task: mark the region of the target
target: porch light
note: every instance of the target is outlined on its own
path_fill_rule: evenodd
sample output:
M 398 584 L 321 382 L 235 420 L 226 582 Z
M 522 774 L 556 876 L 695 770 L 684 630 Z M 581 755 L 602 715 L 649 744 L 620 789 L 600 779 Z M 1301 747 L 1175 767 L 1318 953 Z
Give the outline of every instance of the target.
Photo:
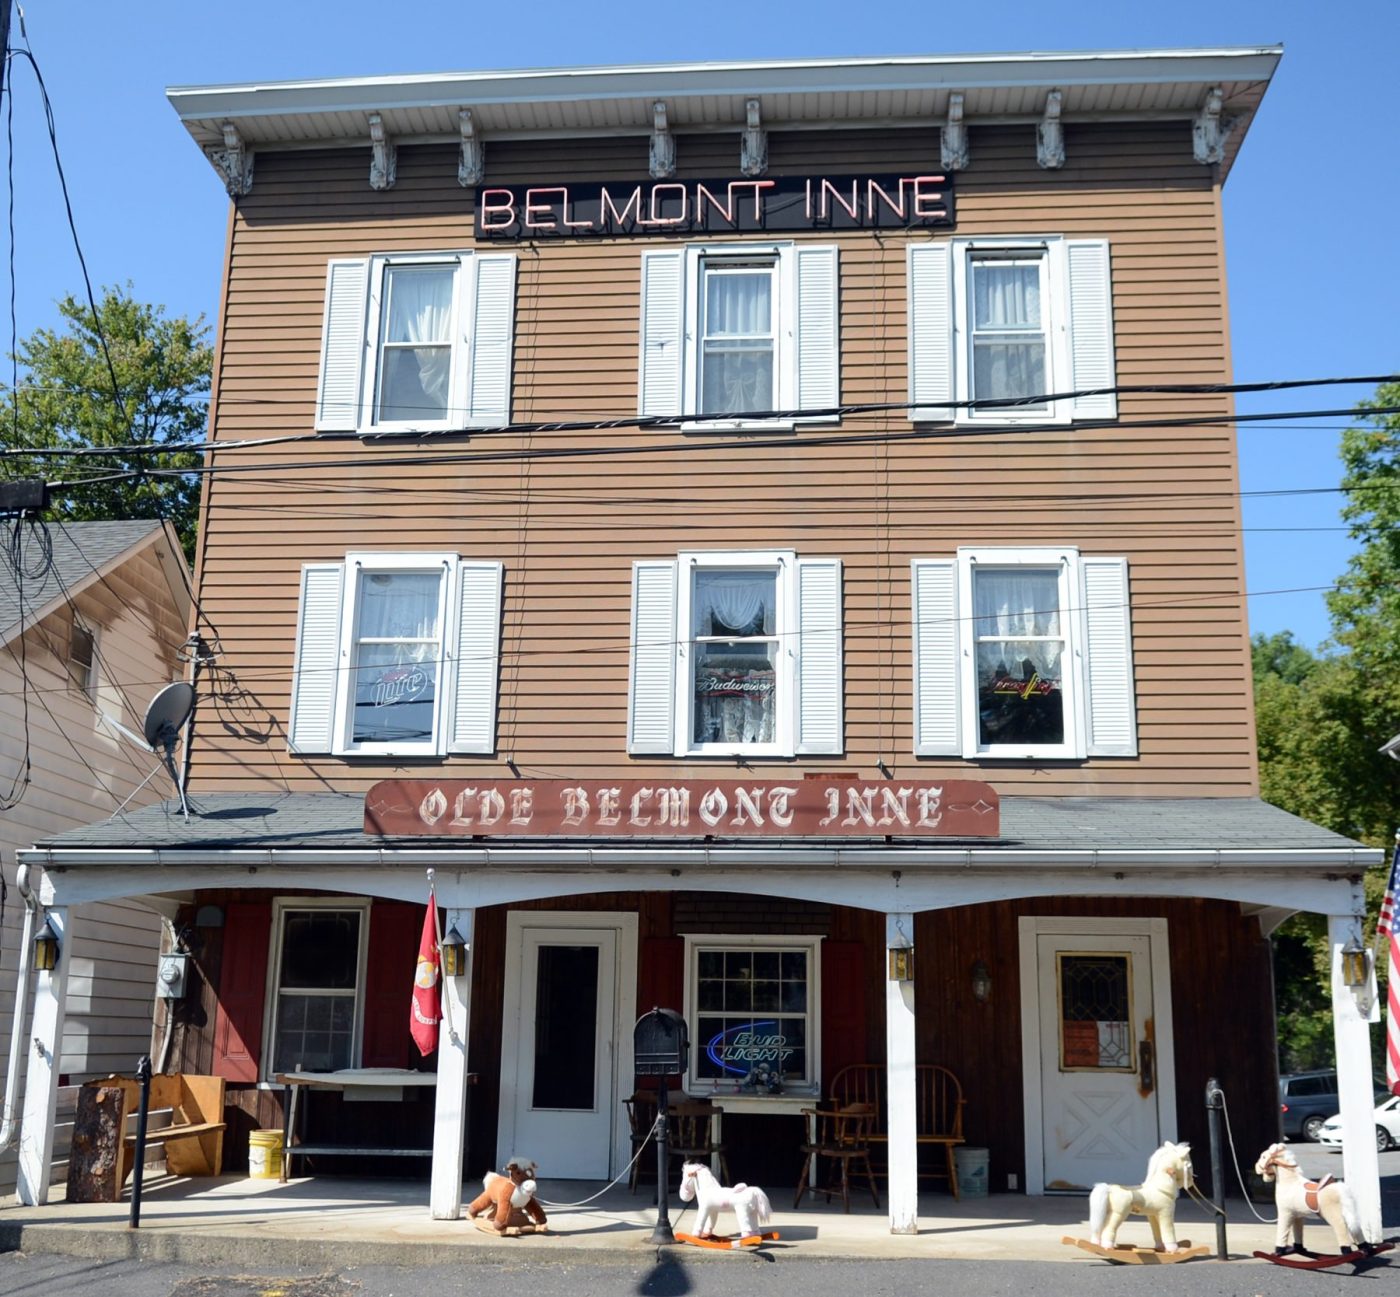
M 441 969 L 443 977 L 456 977 L 464 975 L 466 971 L 467 957 L 470 948 L 455 926 L 449 929 L 440 944 Z
M 1348 988 L 1361 989 L 1368 985 L 1370 972 L 1370 954 L 1354 936 L 1341 950 L 1341 969 L 1343 982 Z
M 891 947 L 888 951 L 888 972 L 889 980 L 900 982 L 912 982 L 914 978 L 913 966 L 914 952 L 912 947 Z
M 60 952 L 60 940 L 47 915 L 44 922 L 35 936 L 33 942 L 34 966 L 38 971 L 52 971 L 57 965 Z
M 985 1003 L 989 1000 L 992 989 L 992 980 L 988 969 L 985 963 L 979 959 L 973 965 L 971 971 L 971 989 L 975 1000 L 980 1003 Z

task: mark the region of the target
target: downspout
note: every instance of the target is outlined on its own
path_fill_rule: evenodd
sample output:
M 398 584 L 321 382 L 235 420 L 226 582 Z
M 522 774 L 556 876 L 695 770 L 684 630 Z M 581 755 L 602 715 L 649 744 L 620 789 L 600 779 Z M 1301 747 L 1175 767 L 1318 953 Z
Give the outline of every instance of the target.
M 11 1043 L 7 1067 L 3 1111 L 3 1122 L 0 1126 L 0 1152 L 13 1145 L 18 1129 L 17 1096 L 20 1058 L 28 1055 L 24 1047 L 25 1027 L 33 937 L 38 901 L 29 885 L 29 866 L 21 864 L 17 869 L 16 886 L 26 907 L 18 959 L 17 983 L 13 1014 Z

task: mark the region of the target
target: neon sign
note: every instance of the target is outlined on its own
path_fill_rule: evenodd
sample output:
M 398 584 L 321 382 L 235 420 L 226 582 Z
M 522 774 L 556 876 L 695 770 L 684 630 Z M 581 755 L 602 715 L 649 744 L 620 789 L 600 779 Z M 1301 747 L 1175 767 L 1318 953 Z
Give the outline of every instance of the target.
M 954 227 L 955 222 L 952 174 L 875 175 L 795 176 L 750 179 L 584 182 L 552 185 L 482 186 L 476 190 L 475 233 L 481 239 L 547 239 L 677 234 Z
M 788 1046 L 786 1037 L 779 1033 L 761 1034 L 761 1029 L 777 1027 L 776 1019 L 742 1024 L 717 1033 L 706 1045 L 706 1053 L 711 1062 L 724 1071 L 748 1077 L 756 1064 L 764 1062 L 781 1064 L 794 1053 L 794 1049 Z

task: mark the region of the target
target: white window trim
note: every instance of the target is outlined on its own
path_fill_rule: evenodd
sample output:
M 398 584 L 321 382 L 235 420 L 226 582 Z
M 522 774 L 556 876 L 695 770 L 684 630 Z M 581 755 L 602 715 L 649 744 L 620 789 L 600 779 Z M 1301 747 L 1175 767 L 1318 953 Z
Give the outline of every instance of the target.
M 795 420 L 743 420 L 699 417 L 702 291 L 702 273 L 704 262 L 772 262 L 774 269 L 774 409 L 793 410 L 797 402 L 796 344 L 794 328 L 797 306 L 793 255 L 794 245 L 790 243 L 690 245 L 686 247 L 685 293 L 684 419 L 681 432 L 790 431 L 795 427 Z
M 962 665 L 958 682 L 962 713 L 967 719 L 962 738 L 965 759 L 1085 759 L 1086 753 L 1087 718 L 1085 707 L 1084 653 L 1087 636 L 1081 597 L 1080 554 L 1076 547 L 960 547 L 957 552 L 958 600 L 963 613 L 959 622 L 959 657 Z M 1056 745 L 981 744 L 979 735 L 974 574 L 975 569 L 1010 570 L 1018 568 L 1055 569 L 1058 573 L 1062 635 L 1065 642 L 1062 682 L 1065 741 Z
M 980 254 L 1003 256 L 1020 252 L 1044 258 L 1042 307 L 1046 339 L 1046 393 L 1070 390 L 1072 369 L 1069 340 L 1069 290 L 1064 236 L 1057 235 L 951 239 L 954 330 L 954 389 L 958 402 L 973 399 L 970 263 Z M 962 405 L 955 410 L 954 422 L 961 425 L 988 426 L 1070 424 L 1072 419 L 1071 401 L 1050 402 L 1047 409 L 1033 411 L 1001 406 L 979 411 Z
M 469 424 L 470 304 L 474 298 L 475 255 L 471 252 L 443 251 L 371 255 L 370 265 L 361 404 L 363 433 L 397 433 L 452 430 Z M 377 421 L 379 383 L 382 373 L 383 287 L 387 268 L 413 265 L 455 266 L 448 336 L 451 363 L 446 416 L 436 420 L 424 419 Z
M 817 934 L 785 934 L 781 935 L 682 933 L 685 946 L 685 982 L 683 1002 L 683 1017 L 691 1034 L 689 1067 L 685 1080 L 685 1090 L 692 1095 L 708 1095 L 726 1092 L 723 1082 L 697 1077 L 697 1062 L 703 1045 L 694 1029 L 698 1020 L 697 953 L 699 949 L 804 949 L 808 951 L 807 1063 L 809 1075 L 806 1081 L 792 1084 L 797 1093 L 819 1090 L 822 1076 L 821 1033 L 821 952 L 824 936 Z
M 345 555 L 335 710 L 333 722 L 333 754 L 348 756 L 390 755 L 421 756 L 441 755 L 447 751 L 447 718 L 454 714 L 454 679 L 450 667 L 455 657 L 452 641 L 453 629 L 457 624 L 458 554 L 442 552 L 350 552 Z M 358 626 L 358 587 L 363 574 L 377 572 L 428 572 L 440 570 L 438 687 L 435 692 L 432 739 L 426 742 L 352 742 L 353 702 L 352 658 Z
M 796 711 L 797 704 L 794 638 L 797 616 L 796 552 L 784 550 L 760 550 L 752 551 L 687 551 L 678 554 L 676 671 L 676 754 L 683 756 L 793 756 L 795 749 Z M 774 708 L 774 740 L 769 743 L 732 744 L 694 743 L 694 717 L 692 616 L 693 574 L 698 569 L 732 569 L 773 568 L 776 572 L 777 614 L 775 657 L 775 682 L 779 693 Z
M 273 1075 L 279 993 L 279 973 L 284 937 L 285 912 L 316 909 L 351 911 L 359 913 L 360 919 L 355 992 L 354 1023 L 350 1067 L 361 1065 L 363 1044 L 363 1022 L 371 900 L 366 898 L 313 896 L 309 897 L 276 896 L 272 903 L 273 926 L 265 984 L 264 1023 L 260 1070 L 260 1082 L 271 1082 Z

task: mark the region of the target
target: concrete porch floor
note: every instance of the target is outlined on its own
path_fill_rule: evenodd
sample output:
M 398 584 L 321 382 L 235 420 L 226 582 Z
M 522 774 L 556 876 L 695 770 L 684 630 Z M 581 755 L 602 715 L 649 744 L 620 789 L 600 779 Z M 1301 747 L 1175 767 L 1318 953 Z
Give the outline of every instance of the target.
M 428 1216 L 426 1181 L 311 1177 L 280 1183 L 246 1178 L 187 1179 L 159 1176 L 146 1180 L 139 1231 L 129 1230 L 130 1200 L 115 1204 L 67 1204 L 60 1185 L 44 1207 L 0 1207 L 0 1248 L 108 1259 L 140 1258 L 208 1265 L 232 1261 L 306 1265 L 486 1263 L 502 1264 L 631 1262 L 649 1250 L 656 1210 L 645 1186 L 634 1196 L 618 1185 L 585 1207 L 549 1207 L 550 1235 L 508 1239 L 485 1236 L 468 1220 L 434 1221 Z M 853 1196 L 851 1213 L 817 1195 L 794 1212 L 789 1191 L 780 1191 L 774 1202 L 774 1225 L 782 1237 L 764 1248 L 809 1258 L 1046 1260 L 1102 1266 L 1108 1263 L 1060 1242 L 1062 1235 L 1087 1236 L 1087 1199 L 999 1195 L 956 1202 L 945 1194 L 921 1195 L 917 1235 L 891 1235 L 884 1212 Z M 1243 1199 L 1228 1202 L 1230 1256 L 1236 1260 L 1272 1246 L 1274 1227 L 1256 1222 Z M 1213 1248 L 1211 1256 L 1189 1264 L 1209 1264 L 1215 1244 L 1214 1223 L 1196 1203 L 1181 1199 L 1177 1213 L 1178 1236 Z M 599 1183 L 544 1180 L 538 1195 L 548 1203 L 576 1202 L 598 1191 Z M 1148 1223 L 1135 1216 L 1121 1229 L 1120 1242 L 1147 1245 L 1151 1238 Z M 695 1215 L 672 1195 L 670 1212 L 673 1229 L 692 1227 Z M 1330 1230 L 1310 1225 L 1307 1242 L 1319 1250 L 1330 1250 Z M 687 1259 L 726 1258 L 733 1253 L 684 1246 Z

